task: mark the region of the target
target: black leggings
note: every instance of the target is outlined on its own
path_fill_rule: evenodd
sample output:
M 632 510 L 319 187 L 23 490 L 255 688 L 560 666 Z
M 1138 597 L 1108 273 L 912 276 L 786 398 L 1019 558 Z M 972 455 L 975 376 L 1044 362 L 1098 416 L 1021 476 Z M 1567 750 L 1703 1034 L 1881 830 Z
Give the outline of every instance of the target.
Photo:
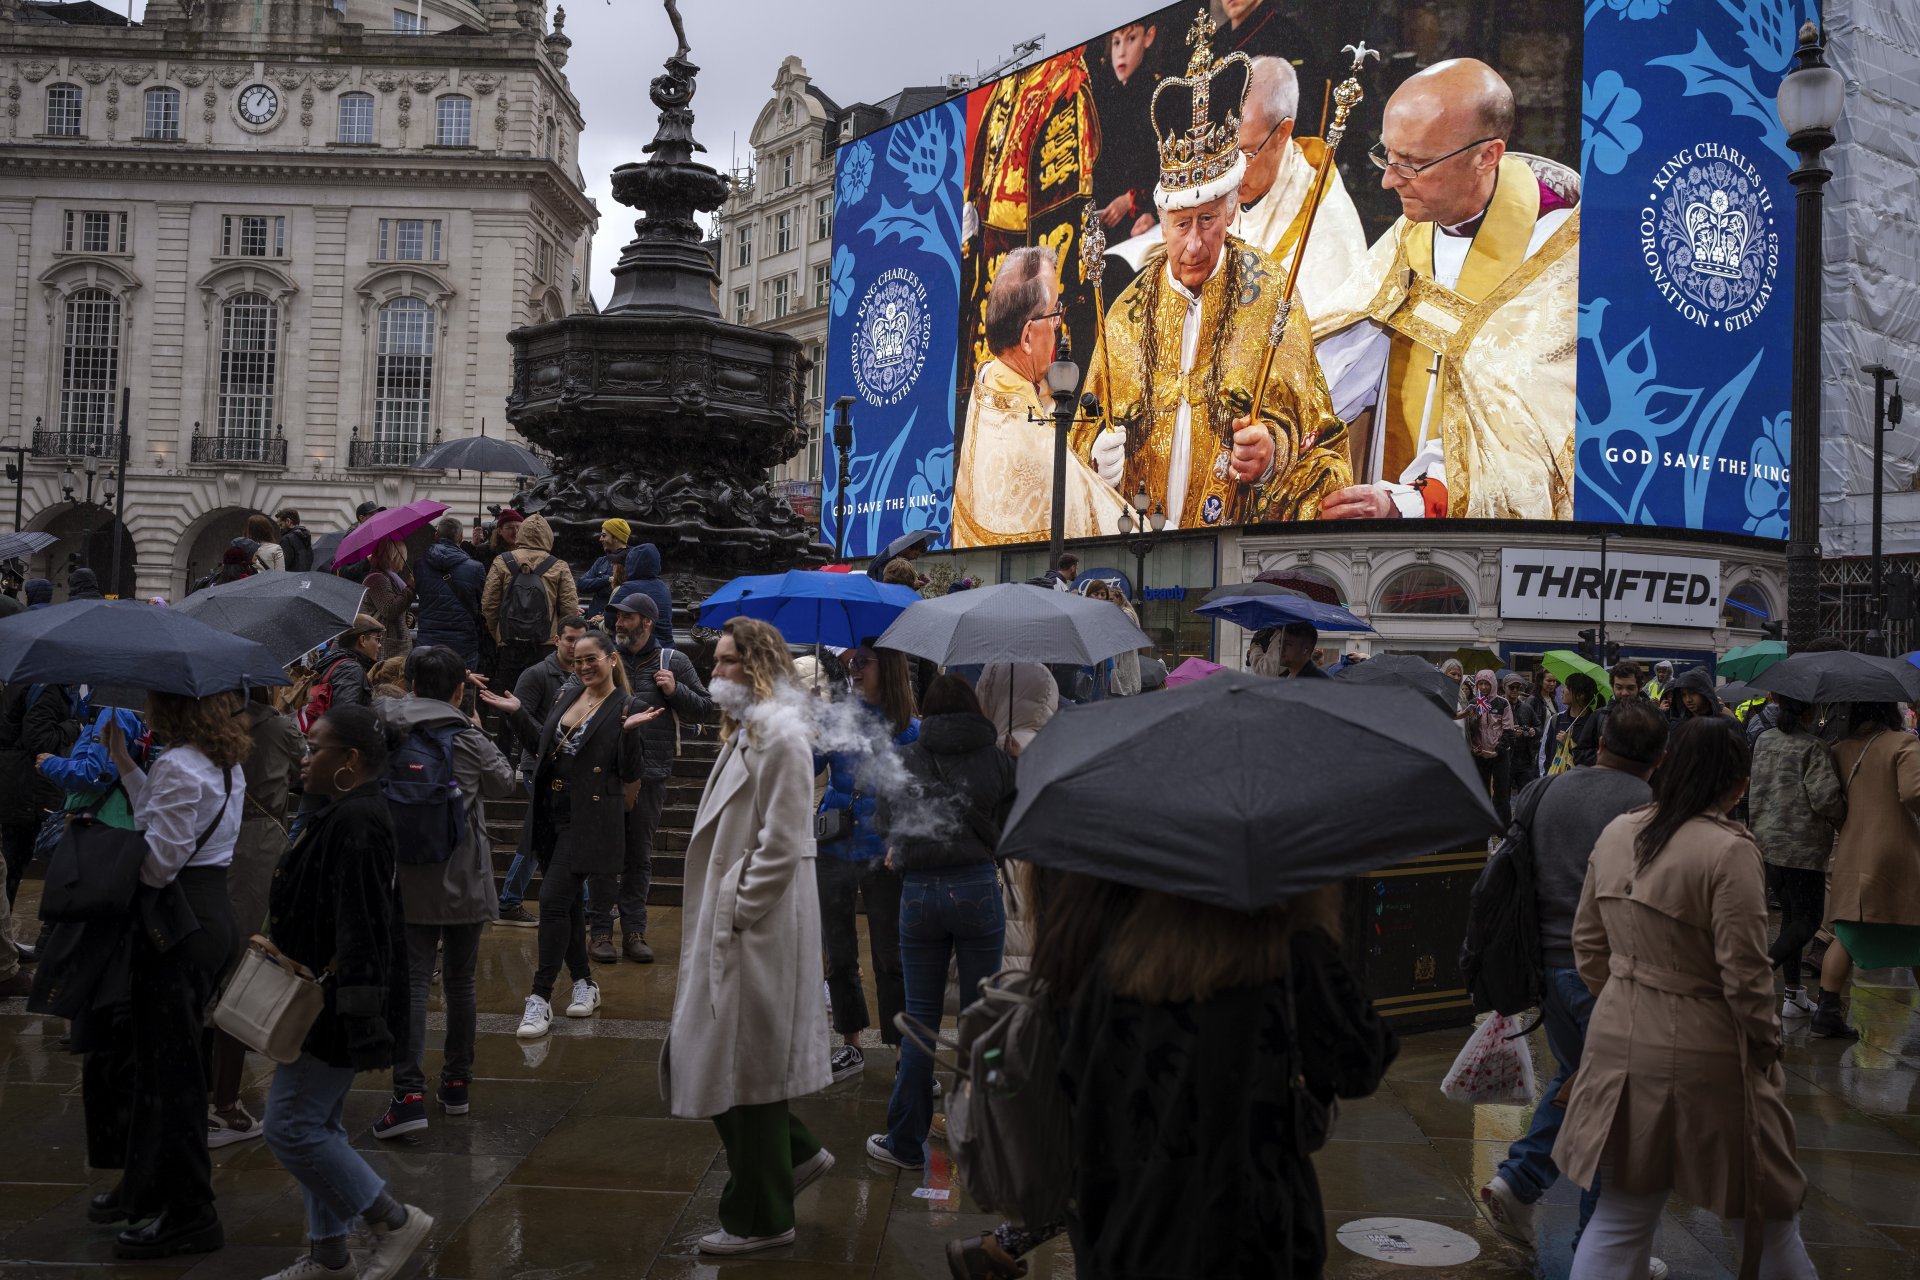
M 1780 900 L 1782 911 L 1782 928 L 1769 950 L 1769 959 L 1772 967 L 1783 968 L 1788 985 L 1799 986 L 1801 981 L 1801 962 L 1803 950 L 1821 926 L 1825 898 L 1824 871 L 1767 865 L 1768 885 Z
M 537 940 L 538 960 L 531 993 L 550 1000 L 563 958 L 574 980 L 591 978 L 591 970 L 586 944 L 586 920 L 582 892 L 588 881 L 587 875 L 569 870 L 569 859 L 564 851 L 557 851 L 543 871 L 539 897 L 540 913 Z

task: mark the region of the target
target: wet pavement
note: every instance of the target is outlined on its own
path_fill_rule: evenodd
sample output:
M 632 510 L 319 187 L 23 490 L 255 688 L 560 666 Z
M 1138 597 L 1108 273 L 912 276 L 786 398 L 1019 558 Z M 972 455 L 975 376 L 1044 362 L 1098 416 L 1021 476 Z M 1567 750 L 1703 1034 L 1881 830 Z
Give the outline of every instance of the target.
M 755 1258 L 717 1261 L 696 1254 L 697 1237 L 713 1228 L 726 1163 L 711 1124 L 670 1119 L 658 1094 L 656 1062 L 672 1001 L 679 912 L 659 911 L 649 939 L 666 964 L 597 966 L 605 1003 L 592 1020 L 557 1019 L 550 1038 L 524 1045 L 513 1036 L 534 963 L 534 930 L 492 927 L 482 948 L 479 984 L 481 1021 L 471 1114 L 433 1117 L 427 1131 L 383 1144 L 368 1133 L 389 1093 L 384 1076 L 362 1075 L 346 1109 L 349 1128 L 396 1195 L 432 1212 L 437 1223 L 415 1274 L 457 1280 L 571 1280 L 575 1277 L 825 1280 L 946 1276 L 944 1242 L 994 1225 L 968 1198 L 941 1146 L 921 1175 L 883 1168 L 863 1157 L 864 1137 L 882 1127 L 894 1057 L 870 1031 L 865 1076 L 795 1104 L 808 1126 L 837 1154 L 837 1167 L 799 1197 L 797 1243 Z M 1329 1229 L 1328 1277 L 1565 1277 L 1577 1208 L 1572 1188 L 1556 1186 L 1538 1211 L 1538 1265 L 1504 1244 L 1478 1213 L 1475 1194 L 1528 1123 L 1530 1107 L 1455 1105 L 1437 1092 L 1465 1031 L 1413 1035 L 1376 1096 L 1344 1106 L 1333 1141 L 1316 1159 Z M 282 1267 L 303 1245 L 300 1192 L 259 1141 L 215 1151 L 216 1190 L 229 1244 L 218 1254 L 149 1264 L 113 1262 L 110 1230 L 85 1221 L 85 1198 L 114 1180 L 85 1168 L 78 1060 L 58 1050 L 63 1024 L 25 1014 L 21 1001 L 0 1002 L 0 1278 L 114 1277 L 258 1280 Z M 1920 1015 L 1910 978 L 1881 973 L 1859 988 L 1853 1014 L 1865 1037 L 1853 1046 L 1789 1033 L 1788 1079 L 1803 1164 L 1811 1185 L 1802 1227 L 1821 1277 L 1920 1278 Z M 1379 1218 L 1420 1220 L 1459 1232 L 1479 1254 L 1472 1261 L 1430 1269 L 1362 1256 L 1335 1241 L 1342 1226 Z M 1719 1280 L 1735 1275 L 1735 1238 L 1709 1215 L 1672 1201 L 1655 1248 L 1679 1277 Z M 1358 1247 L 1390 1259 L 1410 1249 L 1408 1229 L 1364 1223 L 1353 1230 Z M 1071 1253 L 1058 1241 L 1037 1254 L 1033 1277 L 1071 1277 Z M 271 1064 L 253 1059 L 243 1100 L 258 1116 Z M 1533 1048 L 1543 1081 L 1554 1070 L 1539 1034 Z M 31 921 L 33 884 L 23 891 L 22 920 Z

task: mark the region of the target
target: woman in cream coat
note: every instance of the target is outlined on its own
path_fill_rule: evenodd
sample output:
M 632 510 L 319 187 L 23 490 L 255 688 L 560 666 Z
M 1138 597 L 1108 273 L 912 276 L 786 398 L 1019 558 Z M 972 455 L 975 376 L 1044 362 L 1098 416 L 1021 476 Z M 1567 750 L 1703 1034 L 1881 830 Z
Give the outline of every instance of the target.
M 1750 831 L 1724 816 L 1746 791 L 1750 757 L 1743 729 L 1730 716 L 1684 720 L 1672 734 L 1650 806 L 1622 816 L 1607 826 L 1592 852 L 1571 938 L 1580 975 L 1596 996 L 1578 1072 L 1565 1092 L 1567 1113 L 1552 1154 L 1563 1176 L 1583 1189 L 1601 1181 L 1599 1202 L 1578 1247 L 1569 1280 L 1646 1280 L 1653 1237 L 1669 1193 L 1744 1227 L 1742 1280 L 1815 1280 L 1797 1221 L 1805 1193 L 1779 1059 L 1781 1039 L 1769 959 L 1763 863 Z
M 659 1069 L 663 1093 L 676 1117 L 713 1119 L 726 1149 L 730 1176 L 718 1206 L 721 1229 L 700 1240 L 701 1252 L 737 1255 L 793 1242 L 794 1196 L 833 1165 L 833 1158 L 789 1111 L 787 1100 L 821 1091 L 830 1081 L 822 982 L 820 914 L 812 861 L 813 769 L 806 720 L 791 658 L 778 631 L 764 622 L 738 618 L 726 623 L 716 648 L 711 694 L 722 710 L 723 746 L 699 806 L 686 857 L 683 935 L 674 1010 Z

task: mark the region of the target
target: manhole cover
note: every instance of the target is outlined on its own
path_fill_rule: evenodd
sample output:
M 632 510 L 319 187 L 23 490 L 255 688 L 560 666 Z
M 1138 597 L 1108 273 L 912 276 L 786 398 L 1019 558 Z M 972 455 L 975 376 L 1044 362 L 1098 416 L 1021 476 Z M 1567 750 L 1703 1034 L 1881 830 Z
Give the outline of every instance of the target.
M 1444 1267 L 1470 1262 L 1479 1255 L 1479 1245 L 1470 1236 L 1434 1223 L 1413 1219 L 1391 1218 L 1370 1218 L 1349 1222 L 1338 1229 L 1337 1238 L 1345 1248 L 1363 1257 L 1412 1267 Z

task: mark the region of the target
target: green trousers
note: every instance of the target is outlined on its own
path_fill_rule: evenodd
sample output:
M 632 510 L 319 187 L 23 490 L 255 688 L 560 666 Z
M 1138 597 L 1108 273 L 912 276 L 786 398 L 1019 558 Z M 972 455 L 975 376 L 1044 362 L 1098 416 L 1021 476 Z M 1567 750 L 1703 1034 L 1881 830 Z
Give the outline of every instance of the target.
M 822 1146 L 790 1111 L 786 1100 L 762 1104 L 737 1106 L 713 1118 L 727 1155 L 730 1175 L 719 1202 L 719 1220 L 724 1229 L 738 1236 L 759 1237 L 782 1234 L 794 1226 L 793 1168 L 812 1158 Z

